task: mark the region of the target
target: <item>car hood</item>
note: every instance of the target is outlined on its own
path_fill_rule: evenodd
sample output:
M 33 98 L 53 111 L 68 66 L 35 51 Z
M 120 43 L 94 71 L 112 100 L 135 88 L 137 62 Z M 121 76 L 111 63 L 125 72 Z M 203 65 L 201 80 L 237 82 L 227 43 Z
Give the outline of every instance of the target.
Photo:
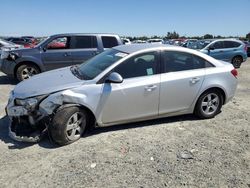
M 71 88 L 76 87 L 83 84 L 84 82 L 85 81 L 81 80 L 73 75 L 70 69 L 70 67 L 65 67 L 67 68 L 63 68 L 54 70 L 39 74 L 21 82 L 15 87 L 13 93 L 16 99 L 17 98 L 23 99 L 25 98 L 42 95 L 48 94 L 59 91 Z
M 13 52 L 17 54 L 18 54 L 18 56 L 26 55 L 33 54 L 38 51 L 39 51 L 39 49 L 35 47 L 33 48 L 22 48 L 14 49 L 8 52 Z

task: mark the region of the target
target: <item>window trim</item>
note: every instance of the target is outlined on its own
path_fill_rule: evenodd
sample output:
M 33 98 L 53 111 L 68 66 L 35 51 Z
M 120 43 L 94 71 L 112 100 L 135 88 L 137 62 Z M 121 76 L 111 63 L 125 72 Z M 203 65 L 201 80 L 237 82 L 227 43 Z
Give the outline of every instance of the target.
M 73 50 L 83 50 L 94 49 L 98 49 L 98 41 L 97 36 L 91 35 L 78 35 L 76 36 L 72 36 L 71 38 L 70 49 Z M 74 48 L 74 47 L 76 43 L 76 38 L 79 37 L 91 37 L 91 48 Z M 95 39 L 96 41 L 96 47 L 93 47 L 94 41 Z
M 104 36 L 100 36 L 101 41 L 104 49 L 108 49 L 113 47 L 106 47 L 104 45 L 103 38 L 114 38 L 116 40 L 116 44 L 117 45 L 113 46 L 114 47 L 119 45 L 119 42 L 116 36 L 108 36 L 102 35 Z
M 214 47 L 214 50 L 220 50 L 225 48 L 224 41 L 216 41 L 210 45 L 210 47 Z M 222 43 L 222 48 L 216 48 L 213 46 L 217 43 L 220 43 L 218 42 Z
M 71 49 L 72 37 L 70 36 L 60 36 L 56 37 L 51 40 L 46 44 L 45 45 L 45 46 L 48 51 L 63 50 L 70 50 Z M 50 49 L 49 50 L 48 45 L 54 41 L 55 40 L 60 38 L 67 38 L 66 45 L 67 46 L 68 44 L 68 47 L 66 48 L 58 48 L 52 49 L 54 48 Z
M 223 43 L 224 43 L 224 48 L 226 49 L 235 48 L 239 48 L 241 45 L 242 44 L 236 41 L 225 40 Z M 236 44 L 237 42 L 238 46 L 230 47 L 226 47 L 226 42 L 235 43 Z
M 160 68 L 161 74 L 172 73 L 187 71 L 200 70 L 202 69 L 213 68 L 216 66 L 214 65 L 210 62 L 204 58 L 198 55 L 192 53 L 186 52 L 175 50 L 162 50 L 161 53 L 160 57 L 161 61 L 161 70 Z M 164 56 L 164 52 L 173 52 L 184 53 L 189 54 L 194 58 L 195 56 L 199 58 L 200 58 L 208 63 L 210 63 L 208 64 L 212 66 L 210 67 L 206 67 L 206 63 L 204 68 L 191 69 L 187 70 L 175 71 L 166 71 L 166 67 L 164 61 L 165 61 Z
M 101 78 L 95 83 L 97 84 L 101 84 L 105 83 L 106 78 L 113 72 L 115 72 L 114 69 L 118 66 L 131 58 L 133 58 L 133 57 L 147 53 L 155 52 L 156 54 L 156 59 L 157 63 L 156 68 L 156 74 L 151 75 L 147 76 L 148 75 L 142 76 L 138 76 L 141 77 L 145 77 L 145 76 L 149 77 L 150 76 L 154 76 L 158 74 L 161 74 L 161 68 L 160 70 L 161 66 L 160 68 L 161 62 L 161 51 L 159 50 L 154 50 L 152 51 L 142 52 L 134 55 L 130 57 L 127 58 L 114 67 L 109 71 Z M 137 78 L 139 77 L 131 77 L 133 78 L 122 78 L 125 80 Z

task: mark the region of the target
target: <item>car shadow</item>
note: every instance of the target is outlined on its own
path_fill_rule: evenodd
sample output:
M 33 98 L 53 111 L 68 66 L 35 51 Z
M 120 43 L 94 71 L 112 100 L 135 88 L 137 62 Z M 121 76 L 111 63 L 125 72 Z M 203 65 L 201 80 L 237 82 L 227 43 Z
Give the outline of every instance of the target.
M 84 137 L 93 136 L 102 133 L 115 131 L 138 128 L 150 126 L 156 126 L 161 124 L 165 124 L 177 122 L 186 121 L 190 121 L 199 120 L 199 118 L 198 118 L 192 114 L 188 114 L 188 115 L 175 116 L 171 117 L 162 118 L 151 120 L 143 121 L 134 123 L 130 123 L 118 125 L 111 126 L 105 127 L 98 127 L 94 129 L 90 130 L 87 131 L 84 135 Z
M 18 82 L 15 78 L 9 77 L 6 75 L 0 75 L 0 85 L 16 85 Z
M 171 117 L 158 119 L 145 121 L 141 122 L 125 124 L 117 125 L 106 127 L 100 127 L 86 131 L 82 139 L 84 139 L 84 137 L 87 137 L 96 135 L 107 132 L 119 131 L 120 130 L 139 128 L 144 127 L 151 126 L 155 126 L 161 124 L 166 124 L 176 122 L 185 121 L 189 121 L 198 120 L 198 118 L 191 114 L 190 115 L 186 115 L 178 116 Z M 21 149 L 33 146 L 34 144 L 38 144 L 41 147 L 48 149 L 52 149 L 60 147 L 52 142 L 48 135 L 45 135 L 43 139 L 40 142 L 36 143 L 32 143 L 18 142 L 10 138 L 8 134 L 8 128 L 9 120 L 7 116 L 5 116 L 0 119 L 0 141 L 2 141 L 7 144 L 9 149 Z

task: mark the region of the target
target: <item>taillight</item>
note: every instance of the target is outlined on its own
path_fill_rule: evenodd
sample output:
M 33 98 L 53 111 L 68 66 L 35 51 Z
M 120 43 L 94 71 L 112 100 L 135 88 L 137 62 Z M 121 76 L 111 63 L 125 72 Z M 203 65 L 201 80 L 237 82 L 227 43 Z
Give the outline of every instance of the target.
M 247 51 L 248 47 L 246 43 L 244 49 L 247 53 Z
M 235 69 L 234 68 L 231 72 L 232 76 L 233 75 L 236 79 L 238 75 L 238 71 Z

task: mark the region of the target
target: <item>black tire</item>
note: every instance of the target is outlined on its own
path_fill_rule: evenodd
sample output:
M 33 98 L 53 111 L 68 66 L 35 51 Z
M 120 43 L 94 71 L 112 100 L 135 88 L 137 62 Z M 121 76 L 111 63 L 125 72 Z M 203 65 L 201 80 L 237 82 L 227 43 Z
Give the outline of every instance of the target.
M 27 64 L 23 64 L 18 67 L 16 71 L 16 79 L 17 77 L 18 81 L 22 81 L 29 78 L 34 75 L 37 74 L 39 74 L 41 72 L 39 68 L 35 65 L 28 63 Z
M 236 56 L 232 59 L 232 63 L 235 68 L 240 68 L 241 65 L 243 61 L 243 58 L 240 56 Z
M 86 127 L 87 117 L 86 112 L 78 107 L 66 107 L 57 111 L 53 118 L 52 123 L 49 127 L 49 133 L 53 141 L 57 144 L 62 145 L 66 145 L 74 142 L 78 140 L 84 132 Z M 72 119 L 72 117 L 74 121 L 74 117 L 76 113 L 79 118 L 79 123 L 82 117 L 82 121 L 77 126 L 76 123 L 70 123 Z M 75 137 L 73 134 L 75 130 Z
M 215 89 L 211 89 L 203 93 L 199 98 L 196 104 L 194 114 L 203 119 L 207 119 L 212 118 L 217 115 L 220 111 L 223 103 L 223 96 L 220 91 Z M 210 101 L 209 99 L 209 95 L 211 96 Z M 216 95 L 217 97 L 217 98 L 215 97 Z

